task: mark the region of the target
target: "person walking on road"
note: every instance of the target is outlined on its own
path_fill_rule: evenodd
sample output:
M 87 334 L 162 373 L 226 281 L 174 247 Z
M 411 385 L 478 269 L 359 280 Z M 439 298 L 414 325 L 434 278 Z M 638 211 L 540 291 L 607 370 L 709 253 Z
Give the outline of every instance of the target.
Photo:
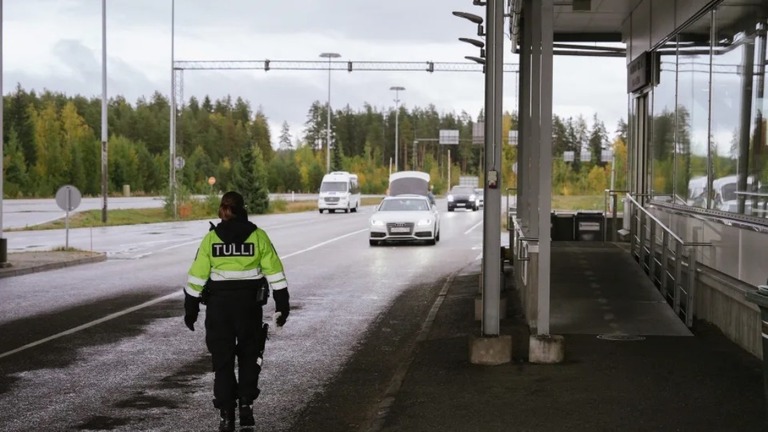
M 252 404 L 259 395 L 258 383 L 268 326 L 263 320 L 263 306 L 268 302 L 270 287 L 275 302 L 276 326 L 283 327 L 290 313 L 288 286 L 282 263 L 267 233 L 248 220 L 243 198 L 239 193 L 232 191 L 223 194 L 218 213 L 221 221 L 204 236 L 188 274 L 188 280 L 184 289 L 185 325 L 194 332 L 201 303 L 206 305 L 206 345 L 211 355 L 214 376 L 213 405 L 220 410 L 219 432 L 235 431 L 235 413 L 239 409 L 240 426 L 255 426 Z M 237 356 L 238 376 L 235 376 L 235 360 Z

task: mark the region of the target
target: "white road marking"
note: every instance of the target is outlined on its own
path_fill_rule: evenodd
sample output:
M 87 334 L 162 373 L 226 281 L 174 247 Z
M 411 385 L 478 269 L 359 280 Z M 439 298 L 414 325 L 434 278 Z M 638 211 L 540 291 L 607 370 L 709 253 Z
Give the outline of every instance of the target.
M 464 232 L 465 235 L 468 234 L 479 226 L 480 226 L 484 223 L 481 221 L 476 224 L 468 229 L 468 230 Z
M 281 257 L 281 259 L 286 259 L 318 248 L 331 243 L 350 236 L 369 231 L 368 228 L 366 228 L 343 235 L 330 240 L 325 241 L 317 244 L 310 247 Z
M 25 345 L 7 352 L 0 354 L 0 359 L 42 344 L 80 331 L 144 308 L 169 299 L 179 296 L 178 292 L 160 297 L 130 308 L 117 312 L 87 323 L 45 338 Z M 281 257 L 281 259 L 285 259 L 294 256 L 313 250 L 341 239 L 368 231 L 368 229 L 363 229 L 346 234 L 317 244 L 310 247 Z M 199 240 L 191 241 L 167 247 L 161 250 L 166 250 L 198 242 Z
M 176 292 L 176 293 L 166 295 L 149 301 L 109 315 L 54 335 L 45 338 L 28 344 L 10 351 L 0 354 L 0 358 L 6 357 L 19 352 L 42 344 L 49 341 L 57 339 L 63 336 L 73 334 L 77 332 L 116 318 L 146 307 L 174 297 L 178 297 L 180 293 Z

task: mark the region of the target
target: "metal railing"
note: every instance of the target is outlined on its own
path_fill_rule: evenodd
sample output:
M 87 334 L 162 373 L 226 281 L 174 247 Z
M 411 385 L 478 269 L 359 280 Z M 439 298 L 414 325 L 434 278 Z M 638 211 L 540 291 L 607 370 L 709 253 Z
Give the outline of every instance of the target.
M 630 253 L 636 258 L 643 269 L 657 286 L 667 301 L 671 301 L 674 312 L 679 316 L 685 315 L 685 324 L 689 327 L 693 326 L 697 264 L 696 248 L 704 246 L 713 246 L 708 242 L 687 242 L 676 234 L 640 204 L 629 192 L 626 196 L 626 204 L 630 209 L 624 208 L 624 217 L 630 217 Z M 681 307 L 684 301 L 685 307 Z
M 631 191 L 625 190 L 620 190 L 606 189 L 604 199 L 604 219 L 605 225 L 603 233 L 603 241 L 607 241 L 608 223 L 607 217 L 610 212 L 611 216 L 611 241 L 615 242 L 616 240 L 617 229 L 616 222 L 618 214 L 618 198 L 619 194 L 627 194 Z M 626 217 L 626 207 L 623 210 L 624 217 Z
M 513 261 L 515 257 L 516 259 L 517 247 L 515 236 L 515 224 L 513 220 L 512 216 L 517 213 L 517 194 L 516 196 L 517 188 L 506 188 L 506 220 L 507 228 L 509 235 L 509 246 L 513 253 Z M 510 206 L 510 195 L 514 196 L 514 212 Z

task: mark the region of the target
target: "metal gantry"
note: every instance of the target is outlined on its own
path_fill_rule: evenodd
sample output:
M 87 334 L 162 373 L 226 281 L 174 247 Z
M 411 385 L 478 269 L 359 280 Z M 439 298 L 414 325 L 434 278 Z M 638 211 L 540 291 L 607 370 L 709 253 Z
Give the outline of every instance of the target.
M 176 185 L 175 172 L 176 141 L 177 103 L 184 104 L 184 85 L 183 78 L 185 70 L 261 70 L 268 72 L 273 70 L 290 71 L 332 71 L 337 70 L 351 72 L 473 72 L 485 73 L 484 65 L 473 62 L 400 61 L 348 61 L 300 60 L 278 60 L 265 59 L 261 60 L 172 60 L 172 76 L 171 119 L 170 170 L 170 190 L 175 192 Z M 518 74 L 520 66 L 516 63 L 504 63 L 503 72 Z
M 364 71 L 382 72 L 387 71 L 414 72 L 483 72 L 483 65 L 472 62 L 446 62 L 424 61 L 348 61 L 290 60 L 278 60 L 264 59 L 262 60 L 180 60 L 174 62 L 174 69 L 183 70 L 263 70 L 267 72 L 273 70 L 317 70 L 321 71 L 332 70 L 339 70 L 351 72 Z M 519 71 L 517 63 L 504 63 L 504 72 L 515 72 Z

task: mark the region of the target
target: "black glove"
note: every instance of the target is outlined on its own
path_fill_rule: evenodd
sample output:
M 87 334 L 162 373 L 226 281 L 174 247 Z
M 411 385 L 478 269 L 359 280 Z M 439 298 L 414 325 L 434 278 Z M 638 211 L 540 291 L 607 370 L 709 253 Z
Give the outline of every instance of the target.
M 185 299 L 184 306 L 185 310 L 184 321 L 186 326 L 192 331 L 194 331 L 194 325 L 197 320 L 199 311 L 200 298 L 191 296 L 185 290 Z
M 290 312 L 289 296 L 288 289 L 281 289 L 273 290 L 273 295 L 275 303 L 275 312 L 281 314 L 276 320 L 277 326 L 281 327 L 285 324 Z

